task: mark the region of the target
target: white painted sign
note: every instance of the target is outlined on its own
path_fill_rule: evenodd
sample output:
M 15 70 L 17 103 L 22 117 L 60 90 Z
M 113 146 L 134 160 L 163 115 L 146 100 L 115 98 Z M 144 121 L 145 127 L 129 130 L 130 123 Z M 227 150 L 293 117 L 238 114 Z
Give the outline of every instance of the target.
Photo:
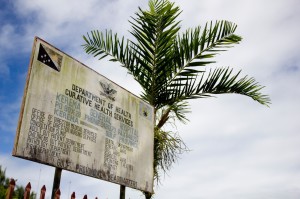
M 153 193 L 153 151 L 154 111 L 153 107 L 101 75 L 40 39 L 35 38 L 20 115 L 13 153 L 16 156 L 93 177 Z

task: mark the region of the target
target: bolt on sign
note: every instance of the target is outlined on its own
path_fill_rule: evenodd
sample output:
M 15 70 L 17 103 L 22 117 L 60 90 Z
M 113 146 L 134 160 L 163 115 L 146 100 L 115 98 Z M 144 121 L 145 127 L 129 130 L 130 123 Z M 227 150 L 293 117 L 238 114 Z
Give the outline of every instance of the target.
M 108 181 L 149 192 L 153 192 L 153 169 L 154 111 L 153 107 L 108 79 L 52 46 L 39 38 L 35 38 L 26 84 L 13 151 L 13 155 L 19 157 Z

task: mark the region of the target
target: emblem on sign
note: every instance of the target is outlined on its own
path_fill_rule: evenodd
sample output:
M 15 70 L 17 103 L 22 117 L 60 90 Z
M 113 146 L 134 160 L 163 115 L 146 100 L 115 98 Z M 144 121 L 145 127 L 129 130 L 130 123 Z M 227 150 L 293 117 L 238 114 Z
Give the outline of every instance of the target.
M 99 81 L 101 82 L 99 82 L 103 91 L 100 91 L 100 95 L 102 95 L 109 99 L 113 101 L 115 101 L 114 93 L 115 95 L 117 92 L 117 91 L 113 89 L 111 84 L 110 83 L 106 83 Z
M 142 102 L 140 102 L 139 108 L 139 112 L 140 116 L 142 116 L 147 119 L 150 120 L 152 119 L 152 115 L 151 108 L 149 106 Z
M 41 44 L 40 43 L 38 56 L 37 60 L 48 66 L 53 69 L 59 72 L 60 72 L 61 68 L 62 58 L 62 56 L 51 49 Z

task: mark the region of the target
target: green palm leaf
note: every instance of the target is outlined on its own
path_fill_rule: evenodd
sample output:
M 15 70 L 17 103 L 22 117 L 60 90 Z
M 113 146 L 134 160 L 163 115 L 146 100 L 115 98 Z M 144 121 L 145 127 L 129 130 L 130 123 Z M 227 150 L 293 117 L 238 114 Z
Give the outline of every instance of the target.
M 270 103 L 270 98 L 266 95 L 261 94 L 260 90 L 264 88 L 252 77 L 245 76 L 241 78 L 239 77 L 241 71 L 233 75 L 233 69 L 225 68 L 217 68 L 210 71 L 207 77 L 205 77 L 205 74 L 202 74 L 200 80 L 198 81 L 195 79 L 187 80 L 185 85 L 180 84 L 173 86 L 172 85 L 173 89 L 166 89 L 170 91 L 160 100 L 165 102 L 171 104 L 175 102 L 190 99 L 195 99 L 200 98 L 211 97 L 217 94 L 239 94 L 247 96 L 260 103 L 268 106 Z

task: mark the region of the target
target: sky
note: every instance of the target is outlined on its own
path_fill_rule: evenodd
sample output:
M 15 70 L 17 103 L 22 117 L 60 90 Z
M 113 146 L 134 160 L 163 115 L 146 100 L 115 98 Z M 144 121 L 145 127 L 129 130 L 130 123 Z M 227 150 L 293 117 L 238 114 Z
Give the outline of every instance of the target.
M 263 106 L 249 98 L 239 95 L 219 95 L 214 98 L 202 99 L 191 101 L 191 112 L 188 116 L 190 120 L 186 125 L 178 124 L 174 131 L 178 132 L 190 150 L 181 156 L 178 161 L 164 177 L 159 185 L 155 186 L 155 199 L 171 198 L 176 199 L 230 199 L 234 198 L 251 199 L 295 199 L 300 197 L 300 88 L 300 47 L 299 43 L 300 27 L 300 0 L 295 0 L 187 0 L 174 0 L 183 11 L 180 16 L 182 32 L 190 27 L 203 26 L 207 21 L 225 19 L 238 24 L 236 34 L 243 36 L 243 41 L 228 51 L 216 56 L 217 63 L 212 66 L 232 66 L 236 72 L 242 69 L 242 74 L 253 77 L 265 87 L 262 92 L 269 95 L 272 101 L 270 107 Z M 138 9 L 138 5 L 146 9 L 148 1 L 144 0 L 115 0 L 111 1 L 95 0 L 82 1 L 78 0 L 0 0 L 0 165 L 6 169 L 6 176 L 18 179 L 17 184 L 25 186 L 29 180 L 35 193 L 45 184 L 47 188 L 47 198 L 50 198 L 54 172 L 54 168 L 11 156 L 34 36 L 41 38 L 117 83 L 138 96 L 141 91 L 140 87 L 126 71 L 117 64 L 104 60 L 100 61 L 86 54 L 81 46 L 84 42 L 81 36 L 94 29 L 102 30 L 109 29 L 128 38 L 132 38 L 129 32 L 130 28 L 129 20 Z M 66 198 L 75 190 L 78 199 L 86 194 L 91 198 L 119 198 L 119 185 L 69 172 L 63 171 L 61 181 L 62 198 Z M 141 192 L 127 187 L 126 198 L 144 198 Z

